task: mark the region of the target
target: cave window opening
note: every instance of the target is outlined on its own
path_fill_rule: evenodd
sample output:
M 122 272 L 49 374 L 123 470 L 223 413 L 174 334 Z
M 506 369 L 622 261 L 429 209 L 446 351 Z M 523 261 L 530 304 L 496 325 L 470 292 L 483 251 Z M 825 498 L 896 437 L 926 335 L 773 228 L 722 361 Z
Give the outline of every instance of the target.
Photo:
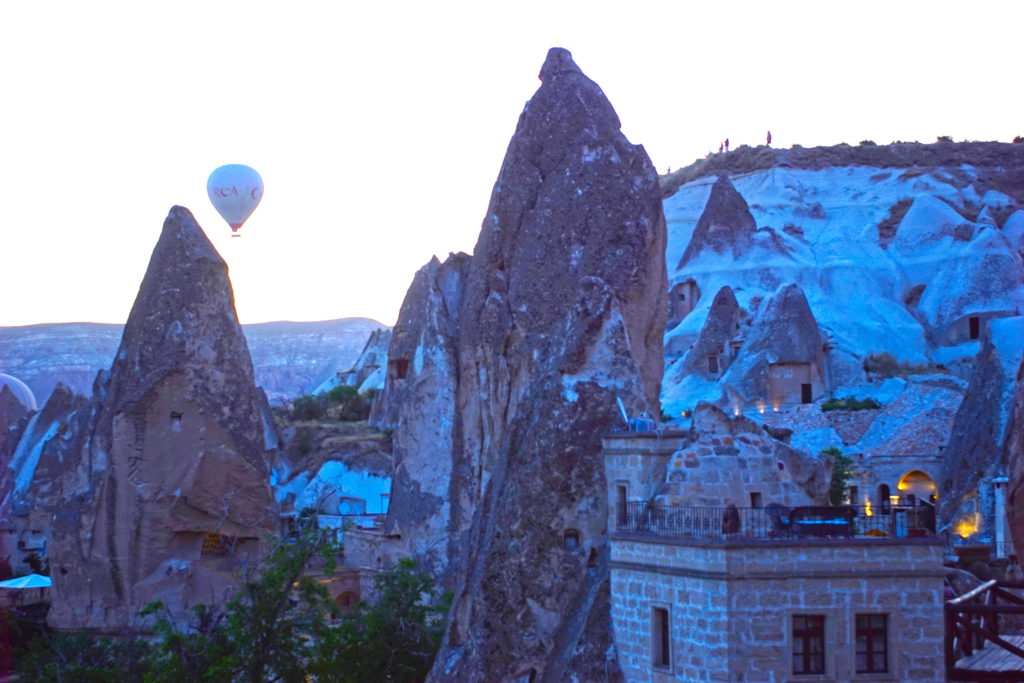
M 181 412 L 170 412 L 170 422 L 171 430 L 176 432 L 180 432 L 182 427 L 182 423 L 183 415 Z
M 708 356 L 708 372 L 712 374 L 717 374 L 719 371 L 719 366 L 718 357 L 714 355 Z
M 201 552 L 201 556 L 225 556 L 229 554 L 231 543 L 229 538 L 212 531 L 205 534 Z
M 563 543 L 566 550 L 573 551 L 580 547 L 580 536 L 579 531 L 572 529 L 567 529 L 563 535 Z
M 409 365 L 409 360 L 404 358 L 398 358 L 389 361 L 389 378 L 394 379 L 403 379 L 407 376 Z
M 969 319 L 969 339 L 974 340 L 979 339 L 980 335 L 980 318 L 977 316 L 970 316 Z

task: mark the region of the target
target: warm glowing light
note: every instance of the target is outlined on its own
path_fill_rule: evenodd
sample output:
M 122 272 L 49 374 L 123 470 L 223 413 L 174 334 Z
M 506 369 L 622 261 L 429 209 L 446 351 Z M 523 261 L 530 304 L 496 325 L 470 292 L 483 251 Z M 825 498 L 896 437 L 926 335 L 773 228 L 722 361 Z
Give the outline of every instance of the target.
M 895 506 L 899 504 L 899 500 L 900 496 L 898 495 L 891 495 L 889 496 L 890 500 L 890 503 Z
M 873 516 L 872 505 L 870 499 L 865 500 L 865 516 L 869 517 Z
M 961 518 L 953 527 L 955 533 L 965 539 L 976 533 L 980 530 L 980 513 L 970 513 Z
M 907 489 L 908 487 L 907 483 L 902 481 L 897 485 L 898 489 L 902 491 Z
M 766 406 L 764 402 L 760 401 L 758 401 L 756 405 L 757 405 L 757 409 L 759 413 L 760 414 L 764 414 L 766 411 Z

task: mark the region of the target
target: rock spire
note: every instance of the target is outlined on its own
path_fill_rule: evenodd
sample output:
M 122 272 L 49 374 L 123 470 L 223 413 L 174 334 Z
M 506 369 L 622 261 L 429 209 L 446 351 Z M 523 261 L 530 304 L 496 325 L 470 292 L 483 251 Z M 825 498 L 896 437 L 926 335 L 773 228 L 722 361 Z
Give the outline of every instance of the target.
M 448 547 L 450 576 L 456 583 L 452 617 L 431 680 L 504 680 L 530 674 L 533 680 L 602 680 L 617 670 L 610 628 L 606 538 L 606 488 L 599 437 L 620 421 L 614 399 L 621 397 L 630 411 L 658 410 L 667 288 L 664 259 L 665 227 L 656 172 L 644 150 L 623 137 L 617 115 L 599 87 L 582 73 L 567 50 L 552 48 L 540 72 L 541 86 L 524 110 L 507 151 L 473 255 L 430 264 L 417 277 L 409 296 L 427 295 L 425 302 L 406 301 L 389 354 L 391 369 L 380 414 L 395 427 L 396 459 L 404 459 L 393 491 L 392 533 L 412 538 L 422 532 Z M 423 383 L 426 372 L 436 386 L 429 394 L 443 403 L 427 412 L 398 395 Z M 429 445 L 436 431 L 450 435 L 450 441 Z M 411 490 L 416 506 L 399 502 Z
M 134 626 L 138 611 L 151 600 L 162 599 L 175 615 L 184 616 L 193 603 L 221 600 L 238 558 L 256 553 L 262 537 L 277 526 L 276 511 L 269 486 L 269 440 L 265 398 L 254 382 L 251 359 L 236 314 L 226 266 L 187 209 L 174 206 L 168 216 L 133 307 L 113 367 L 97 377 L 91 402 L 74 428 L 78 446 L 66 467 L 63 504 L 55 519 L 50 553 L 54 580 L 54 603 L 48 619 L 59 628 L 116 631 Z

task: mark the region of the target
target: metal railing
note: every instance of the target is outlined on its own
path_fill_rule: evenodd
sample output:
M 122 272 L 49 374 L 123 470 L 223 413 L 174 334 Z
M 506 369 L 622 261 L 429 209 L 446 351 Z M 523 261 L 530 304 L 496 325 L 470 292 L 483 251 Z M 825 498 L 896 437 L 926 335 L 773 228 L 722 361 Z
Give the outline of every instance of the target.
M 614 511 L 613 527 L 616 531 L 634 534 L 677 538 L 726 539 L 893 538 L 932 536 L 935 528 L 934 510 L 927 507 L 891 507 L 884 512 L 856 506 L 804 506 L 791 508 L 774 504 L 761 508 L 666 506 L 643 502 L 628 502 L 618 505 Z

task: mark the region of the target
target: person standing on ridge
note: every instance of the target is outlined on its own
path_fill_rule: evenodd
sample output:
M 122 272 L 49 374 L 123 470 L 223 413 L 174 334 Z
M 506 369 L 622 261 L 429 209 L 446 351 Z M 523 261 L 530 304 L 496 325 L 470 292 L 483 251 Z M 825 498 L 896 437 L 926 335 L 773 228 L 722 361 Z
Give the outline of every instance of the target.
M 729 140 L 727 137 L 724 142 L 724 146 L 725 152 L 728 152 L 729 150 Z
M 724 144 L 725 143 L 720 142 L 720 144 L 718 152 L 720 154 L 723 152 Z
M 767 146 L 771 147 L 772 139 L 772 135 L 770 130 L 768 130 L 767 135 Z

